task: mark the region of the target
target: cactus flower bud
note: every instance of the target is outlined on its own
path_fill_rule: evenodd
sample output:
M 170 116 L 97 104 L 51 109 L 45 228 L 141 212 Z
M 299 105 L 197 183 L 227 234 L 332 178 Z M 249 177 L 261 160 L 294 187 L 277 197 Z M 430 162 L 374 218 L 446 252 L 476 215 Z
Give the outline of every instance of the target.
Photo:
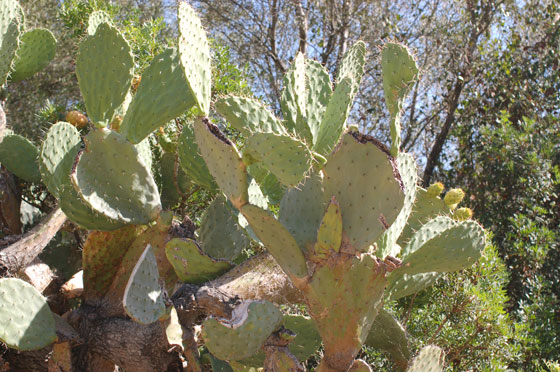
M 461 202 L 465 195 L 464 191 L 460 188 L 456 188 L 451 190 L 447 192 L 444 198 L 444 202 L 451 210 L 455 209 L 460 202 Z
M 444 188 L 444 187 L 443 183 L 439 182 L 437 182 L 430 185 L 427 190 L 427 195 L 431 197 L 435 197 L 439 196 L 442 192 Z
M 453 217 L 454 219 L 458 221 L 465 221 L 471 218 L 473 214 L 473 211 L 469 208 L 459 208 L 454 212 Z
M 86 116 L 82 113 L 78 111 L 70 111 L 66 114 L 65 119 L 66 121 L 74 126 L 79 129 L 83 128 L 88 125 L 88 120 Z

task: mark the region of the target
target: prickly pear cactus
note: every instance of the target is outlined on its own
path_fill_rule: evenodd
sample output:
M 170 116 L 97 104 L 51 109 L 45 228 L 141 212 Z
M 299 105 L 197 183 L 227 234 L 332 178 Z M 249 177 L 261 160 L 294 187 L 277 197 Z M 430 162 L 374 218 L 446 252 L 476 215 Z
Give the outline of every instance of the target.
M 123 306 L 128 315 L 137 322 L 143 324 L 149 324 L 156 321 L 165 314 L 165 305 L 159 281 L 159 276 L 157 262 L 151 246 L 149 244 L 140 257 L 131 274 L 125 289 L 123 300 Z
M 54 318 L 44 297 L 31 285 L 19 279 L 13 278 L 2 278 L 0 282 L 0 339 L 10 347 L 23 351 L 40 349 L 54 342 L 56 338 Z
M 411 365 L 407 370 L 407 372 L 443 372 L 444 362 L 445 356 L 442 350 L 438 346 L 430 345 L 423 348 L 419 353 L 412 361 Z
M 279 328 L 282 322 L 282 313 L 271 303 L 262 301 L 258 302 L 250 301 L 241 304 L 236 307 L 231 321 L 224 323 L 212 318 L 206 320 L 203 324 L 203 330 L 202 334 L 205 344 L 213 355 L 222 360 L 231 361 L 241 360 L 256 355 L 270 334 Z

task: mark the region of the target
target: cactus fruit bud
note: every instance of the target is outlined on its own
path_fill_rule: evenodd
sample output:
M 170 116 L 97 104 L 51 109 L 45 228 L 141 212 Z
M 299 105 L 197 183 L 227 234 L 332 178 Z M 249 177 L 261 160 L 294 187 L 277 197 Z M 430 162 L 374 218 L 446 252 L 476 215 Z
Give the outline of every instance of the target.
M 465 221 L 473 217 L 473 211 L 469 208 L 459 208 L 453 213 L 453 218 L 458 221 Z
M 348 125 L 348 132 L 354 133 L 358 133 L 359 132 L 359 128 L 357 124 L 350 124 L 352 125 Z
M 123 120 L 123 117 L 120 115 L 115 115 L 115 116 L 111 122 L 110 125 L 111 129 L 115 131 L 120 132 L 121 125 Z
M 465 195 L 464 191 L 460 188 L 456 188 L 451 190 L 447 192 L 444 198 L 444 202 L 451 210 L 455 209 L 460 202 L 461 202 Z
M 427 190 L 427 196 L 432 197 L 438 197 L 442 192 L 444 188 L 444 187 L 443 183 L 439 182 L 437 182 L 430 185 Z
M 70 111 L 66 114 L 65 119 L 66 121 L 74 126 L 79 129 L 81 129 L 87 126 L 88 122 L 87 118 L 84 114 L 79 111 Z

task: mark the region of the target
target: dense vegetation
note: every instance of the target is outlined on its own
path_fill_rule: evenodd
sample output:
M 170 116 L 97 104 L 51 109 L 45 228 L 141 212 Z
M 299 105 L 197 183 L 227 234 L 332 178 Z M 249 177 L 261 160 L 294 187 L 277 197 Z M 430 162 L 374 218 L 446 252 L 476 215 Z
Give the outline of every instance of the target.
M 232 93 L 265 101 L 276 115 L 282 116 L 282 76 L 289 71 L 298 51 L 321 62 L 332 76 L 337 75 L 345 54 L 357 40 L 364 40 L 368 56 L 361 84 L 348 122 L 391 145 L 388 123 L 392 114 L 385 109 L 380 67 L 380 46 L 395 39 L 410 46 L 421 72 L 403 106 L 401 150 L 416 154 L 420 167 L 419 176 L 424 187 L 441 180 L 447 188 L 461 187 L 467 195 L 464 202 L 487 231 L 489 243 L 477 264 L 461 272 L 440 274 L 432 287 L 386 303 L 386 308 L 406 329 L 413 355 L 425 345 L 436 344 L 445 351 L 448 371 L 481 370 L 557 371 L 560 358 L 560 203 L 560 148 L 558 47 L 560 39 L 560 3 L 556 1 L 467 1 L 463 2 L 431 1 L 362 2 L 358 1 L 199 1 L 193 1 L 212 40 L 212 100 Z M 177 29 L 174 5 L 164 1 L 23 1 L 27 27 L 48 27 L 58 41 L 57 55 L 45 70 L 20 82 L 9 83 L 1 92 L 9 128 L 39 145 L 50 127 L 74 110 L 87 112 L 74 73 L 78 45 L 87 35 L 88 18 L 93 11 L 104 10 L 130 44 L 134 59 L 135 76 L 140 76 L 165 46 L 176 46 Z M 165 208 L 172 208 L 177 216 L 188 216 L 187 228 L 201 227 L 204 212 L 216 195 L 216 189 L 182 181 L 177 169 L 163 168 L 154 175 Z M 28 230 L 56 207 L 56 200 L 44 186 L 14 178 L 21 196 L 23 229 L 10 221 L 9 210 L 2 208 L 3 247 L 13 242 L 13 236 Z M 86 240 L 86 232 L 73 224 L 66 224 L 40 256 L 57 273 L 60 285 L 81 268 L 80 252 Z M 166 153 L 175 153 L 182 128 L 198 114 L 196 106 L 150 136 L 154 164 L 165 164 Z M 376 370 L 392 370 L 396 367 L 382 352 L 366 345 L 358 355 Z M 221 129 L 240 147 L 248 137 L 233 124 L 216 116 Z M 240 262 L 262 251 L 262 247 L 250 243 L 236 260 Z M 321 359 L 321 351 L 309 358 L 306 366 L 313 369 Z M 270 210 L 277 212 L 279 206 L 270 193 Z M 300 305 L 288 308 L 291 313 L 306 313 Z M 3 180 L 14 179 L 3 167 Z M 171 187 L 165 182 L 170 173 L 175 181 Z

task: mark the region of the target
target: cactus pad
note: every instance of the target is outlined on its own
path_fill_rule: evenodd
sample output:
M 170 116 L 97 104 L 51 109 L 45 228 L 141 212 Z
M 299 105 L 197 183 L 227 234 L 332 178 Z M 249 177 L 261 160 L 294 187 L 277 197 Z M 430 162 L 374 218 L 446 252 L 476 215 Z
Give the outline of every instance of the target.
M 95 34 L 87 37 L 80 45 L 76 61 L 76 73 L 80 89 L 85 102 L 88 116 L 97 126 L 107 126 L 111 121 L 115 112 L 123 102 L 129 90 L 133 75 L 133 60 L 129 45 L 117 29 L 104 22 L 98 26 Z
M 342 216 L 339 204 L 334 196 L 333 196 L 320 225 L 317 235 L 317 242 L 314 248 L 316 256 L 324 256 L 330 254 L 331 251 L 335 252 L 339 252 L 342 239 Z
M 310 145 L 312 142 L 312 136 L 308 126 L 303 119 L 305 115 L 306 103 L 306 82 L 305 59 L 302 53 L 298 53 L 290 68 L 283 78 L 283 89 L 281 97 L 281 107 L 286 121 L 285 125 L 295 134 L 296 133 Z
M 4 278 L 0 280 L 0 340 L 7 344 L 11 348 L 17 349 L 21 351 L 40 349 L 54 342 L 56 338 L 55 327 L 55 322 L 51 311 L 44 297 L 31 285 L 19 279 L 13 278 Z
M 397 366 L 406 366 L 410 357 L 410 352 L 406 332 L 402 325 L 390 314 L 385 309 L 380 309 L 379 313 L 376 318 L 373 324 L 369 334 L 365 342 L 365 345 L 388 352 Z
M 15 82 L 28 78 L 45 68 L 55 56 L 56 48 L 56 40 L 54 36 L 49 30 L 43 29 L 34 29 L 23 34 L 20 39 L 21 43 L 16 53 L 16 57 L 14 61 L 13 70 L 11 74 L 11 80 Z
M 185 2 L 179 2 L 178 15 L 179 36 L 178 49 L 185 76 L 193 96 L 203 114 L 208 114 L 210 109 L 211 81 L 211 58 L 208 41 L 207 42 L 206 33 L 195 11 L 190 5 Z
M 6 167 L 9 171 L 13 173 L 18 177 L 29 182 L 41 182 L 41 176 L 38 165 L 38 151 L 35 145 L 28 140 L 26 138 L 16 134 L 6 134 L 0 144 L 0 163 Z
M 325 177 L 325 196 L 329 198 L 334 195 L 340 204 L 343 215 L 343 228 L 349 239 L 349 243 L 358 250 L 365 251 L 395 220 L 403 206 L 404 200 L 403 186 L 395 163 L 382 144 L 370 137 L 356 133 L 348 132 L 344 136 L 336 151 L 329 157 L 328 162 L 324 169 Z
M 192 124 L 186 122 L 179 137 L 177 151 L 179 159 L 179 163 L 181 167 L 185 172 L 189 179 L 196 184 L 210 190 L 215 190 L 218 188 L 204 160 L 199 152 L 198 146 L 195 141 L 194 129 Z
M 397 43 L 388 43 L 383 46 L 381 57 L 381 62 L 385 100 L 391 116 L 391 135 L 392 139 L 391 154 L 395 157 L 399 150 L 401 141 L 400 134 L 401 129 L 400 122 L 400 112 L 402 108 L 403 102 L 412 84 L 416 80 L 418 73 L 418 69 L 415 61 L 405 46 Z
M 106 23 L 112 26 L 112 19 L 107 13 L 103 11 L 98 10 L 92 12 L 89 17 L 87 31 L 88 35 L 94 35 L 96 32 L 99 25 L 103 23 Z
M 282 322 L 282 313 L 272 304 L 265 301 L 245 301 L 234 309 L 233 315 L 231 320 L 223 323 L 213 318 L 204 321 L 202 334 L 205 344 L 210 352 L 218 358 L 224 360 L 241 360 L 252 356 L 258 353 L 261 347 L 270 334 L 279 328 Z
M 19 45 L 19 36 L 24 22 L 23 17 L 23 12 L 20 6 L 16 0 L 0 0 L 0 86 L 4 85 L 7 77 L 12 67 L 14 58 Z
M 331 81 L 328 72 L 318 61 L 310 60 L 306 60 L 306 98 L 305 121 L 311 132 L 313 143 L 317 141 L 318 134 L 323 123 L 323 117 L 332 94 L 332 90 Z
M 202 218 L 200 229 L 198 230 L 199 236 L 204 252 L 213 258 L 224 259 L 228 261 L 232 261 L 241 253 L 243 249 L 248 248 L 250 242 L 245 233 L 239 225 L 232 209 L 228 204 L 226 199 L 222 195 L 218 195 L 212 202 L 206 210 Z
M 410 366 L 407 370 L 407 372 L 442 372 L 444 367 L 445 356 L 443 350 L 438 347 L 433 345 L 429 345 L 424 347 L 419 353 L 412 361 Z
M 399 153 L 397 157 L 397 164 L 405 189 L 405 194 L 404 205 L 396 219 L 387 231 L 385 231 L 378 242 L 378 249 L 377 256 L 383 259 L 388 255 L 395 256 L 399 253 L 393 250 L 400 235 L 405 227 L 413 207 L 416 197 L 417 182 L 418 178 L 416 164 L 414 159 L 411 155 L 404 153 Z
M 403 257 L 402 267 L 396 270 L 394 274 L 398 271 L 404 273 L 413 274 L 427 272 L 444 272 L 457 271 L 470 266 L 476 262 L 485 246 L 485 238 L 484 231 L 480 225 L 474 221 L 463 221 L 446 229 L 430 239 L 426 239 L 422 245 L 415 249 L 412 247 L 406 250 L 409 253 Z M 410 245 L 424 238 L 416 238 L 420 235 L 425 233 L 424 227 L 413 236 Z
M 86 229 L 108 231 L 117 229 L 125 225 L 123 223 L 109 218 L 93 210 L 78 194 L 78 193 L 73 186 L 69 184 L 59 186 L 58 193 L 60 207 L 69 219 Z
M 247 204 L 241 210 L 254 232 L 286 273 L 291 277 L 304 278 L 307 274 L 307 269 L 305 259 L 303 254 L 294 238 L 275 217 L 268 212 L 254 205 Z
M 397 272 L 395 275 L 391 274 L 389 277 L 389 284 L 386 290 L 386 295 L 387 301 L 394 300 L 414 294 L 427 288 L 434 284 L 439 277 L 441 277 L 442 273 L 434 272 L 428 272 L 411 275 L 405 274 L 401 275 Z
M 84 138 L 86 145 L 86 150 L 79 155 L 79 160 L 71 176 L 72 183 L 79 191 L 81 196 L 93 209 L 110 218 L 128 223 L 145 224 L 153 220 L 161 210 L 160 196 L 150 171 L 143 163 L 135 147 L 127 141 L 120 134 L 107 129 L 101 128 L 92 131 Z
M 253 158 L 263 163 L 263 165 L 273 173 L 282 184 L 289 186 L 296 186 L 310 169 L 312 161 L 312 155 L 305 143 L 295 138 L 288 135 L 279 135 L 272 133 L 255 133 L 247 139 L 244 155 L 248 154 Z
M 249 136 L 253 133 L 260 132 L 282 134 L 287 133 L 280 120 L 276 118 L 270 110 L 257 101 L 246 97 L 229 96 L 219 99 L 215 104 L 216 110 L 236 129 L 243 133 L 244 135 Z
M 142 75 L 142 79 L 125 115 L 121 127 L 121 133 L 127 137 L 133 144 L 141 141 L 153 131 L 159 127 L 164 125 L 169 121 L 177 117 L 195 104 L 185 80 L 178 54 L 175 48 L 167 48 L 153 59 Z
M 305 361 L 317 351 L 321 345 L 321 338 L 315 326 L 314 321 L 310 318 L 299 315 L 284 315 L 284 327 L 296 333 L 296 337 L 288 346 L 290 351 L 301 361 Z
M 59 196 L 61 185 L 70 184 L 70 174 L 76 157 L 81 146 L 81 137 L 77 129 L 71 124 L 64 122 L 60 122 L 50 127 L 42 144 L 39 160 L 39 166 L 42 178 L 50 193 L 57 197 Z
M 347 77 L 338 83 L 327 106 L 312 149 L 322 155 L 328 155 L 337 143 L 345 127 L 347 118 L 352 105 L 352 98 L 353 80 Z
M 366 46 L 363 41 L 359 41 L 351 46 L 343 58 L 342 61 L 337 78 L 337 82 L 341 81 L 345 78 L 350 78 L 352 81 L 352 86 L 351 101 L 353 98 L 357 92 L 364 72 L 364 67 L 366 60 L 365 56 L 366 54 Z
M 130 225 L 113 232 L 94 231 L 90 232 L 84 244 L 82 254 L 82 261 L 84 284 L 84 298 L 87 303 L 100 299 L 104 296 L 113 281 L 122 260 L 127 251 L 136 238 L 144 228 L 136 225 Z
M 279 220 L 293 236 L 302 250 L 306 250 L 307 245 L 316 242 L 318 230 L 327 206 L 327 202 L 323 195 L 323 184 L 322 173 L 316 172 L 307 177 L 297 188 L 292 188 L 285 192 L 280 204 Z
M 442 215 L 450 215 L 451 213 L 450 209 L 445 204 L 442 199 L 437 196 L 431 196 L 424 188 L 417 187 L 416 196 L 416 200 L 413 207 L 406 224 L 397 242 L 404 248 L 414 233 L 424 225 L 427 222 L 435 217 Z
M 182 239 L 176 238 L 169 241 L 166 245 L 165 250 L 167 258 L 173 267 L 181 282 L 200 284 L 215 278 L 229 270 L 232 265 L 226 261 L 210 257 L 203 252 L 195 241 L 188 239 Z
M 194 126 L 194 131 L 197 144 L 210 172 L 221 189 L 236 208 L 240 209 L 248 201 L 247 189 L 248 185 L 246 168 L 236 147 L 218 128 L 207 119 L 196 119 Z
M 123 306 L 127 314 L 135 321 L 142 324 L 149 324 L 156 321 L 165 314 L 165 305 L 161 288 L 160 289 L 158 268 L 156 258 L 150 245 L 147 246 L 134 268 L 130 276 L 124 293 L 123 302 Z

